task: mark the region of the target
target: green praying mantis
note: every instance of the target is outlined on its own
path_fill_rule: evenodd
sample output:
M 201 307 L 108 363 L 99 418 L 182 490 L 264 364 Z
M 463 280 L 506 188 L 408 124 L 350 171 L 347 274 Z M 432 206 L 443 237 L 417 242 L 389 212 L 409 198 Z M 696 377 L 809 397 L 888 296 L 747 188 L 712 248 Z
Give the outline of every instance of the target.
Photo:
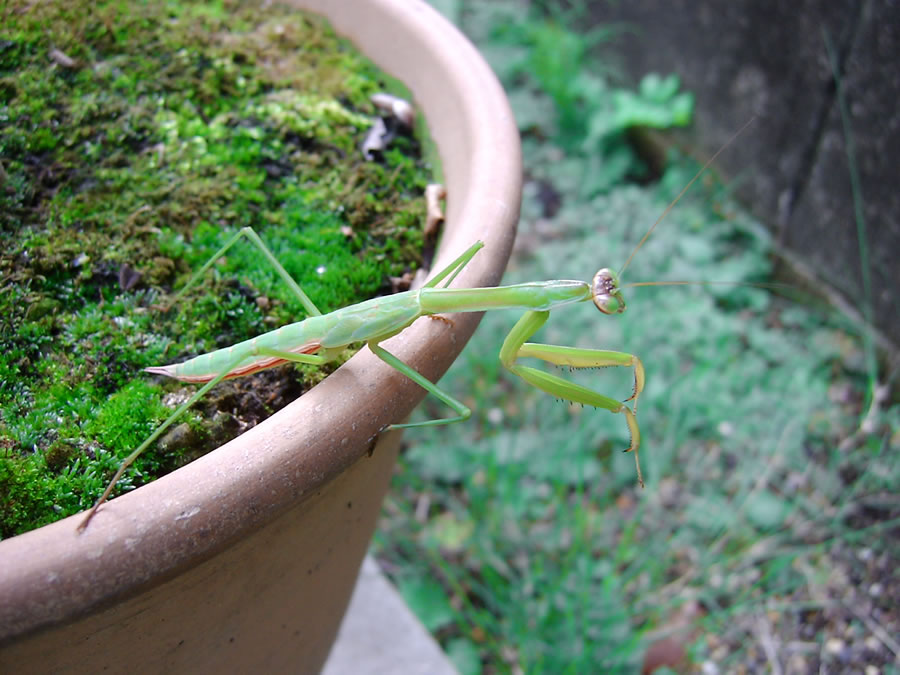
M 575 280 L 555 280 L 485 288 L 450 288 L 450 284 L 485 244 L 478 240 L 420 288 L 370 300 L 323 314 L 291 277 L 252 228 L 246 227 L 235 234 L 194 275 L 173 300 L 173 304 L 196 284 L 208 269 L 243 237 L 256 246 L 303 305 L 309 316 L 305 319 L 232 346 L 201 355 L 178 364 L 147 368 L 148 372 L 203 385 L 123 461 L 105 489 L 77 528 L 83 531 L 128 467 L 197 401 L 222 380 L 239 377 L 286 363 L 322 365 L 334 360 L 347 346 L 364 342 L 376 356 L 438 398 L 455 412 L 455 416 L 412 423 L 390 425 L 386 430 L 451 424 L 468 419 L 472 410 L 385 349 L 380 343 L 404 330 L 421 316 L 506 309 L 526 310 L 503 341 L 498 358 L 508 370 L 531 385 L 562 400 L 592 406 L 623 415 L 631 435 L 631 445 L 624 451 L 634 453 L 639 485 L 644 486 L 638 455 L 641 437 L 636 415 L 638 399 L 646 383 L 643 364 L 637 356 L 623 352 L 526 342 L 548 319 L 551 311 L 571 304 L 590 301 L 604 314 L 622 314 L 626 308 L 620 277 L 658 224 L 726 146 L 728 142 L 695 175 L 642 238 L 620 270 L 600 269 L 590 282 Z M 589 368 L 611 366 L 633 368 L 634 382 L 632 394 L 622 402 L 550 373 L 517 362 L 530 357 L 558 366 Z M 644 282 L 627 284 L 633 286 L 692 283 L 690 282 Z

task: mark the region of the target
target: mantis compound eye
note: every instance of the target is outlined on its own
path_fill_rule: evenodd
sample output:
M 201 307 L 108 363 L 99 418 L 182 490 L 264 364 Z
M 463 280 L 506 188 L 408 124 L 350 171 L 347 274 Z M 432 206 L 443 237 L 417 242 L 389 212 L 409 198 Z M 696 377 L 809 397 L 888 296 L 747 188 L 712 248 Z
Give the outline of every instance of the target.
M 611 269 L 603 268 L 596 273 L 591 284 L 591 293 L 593 302 L 602 313 L 609 314 L 621 313 L 625 311 L 626 305 L 624 298 L 619 288 L 618 276 Z

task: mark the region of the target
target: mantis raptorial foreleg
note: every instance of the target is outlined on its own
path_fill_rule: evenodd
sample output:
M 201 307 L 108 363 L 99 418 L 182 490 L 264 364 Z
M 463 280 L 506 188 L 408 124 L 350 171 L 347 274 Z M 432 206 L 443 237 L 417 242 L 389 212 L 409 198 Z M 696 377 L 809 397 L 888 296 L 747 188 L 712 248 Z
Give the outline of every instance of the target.
M 611 412 L 624 414 L 631 436 L 631 445 L 625 452 L 634 451 L 640 485 L 644 486 L 638 455 L 641 437 L 635 414 L 639 395 L 643 389 L 645 380 L 643 364 L 638 357 L 627 353 L 525 342 L 532 335 L 546 322 L 550 311 L 529 311 L 521 318 L 506 337 L 500 352 L 500 360 L 506 368 L 530 384 L 556 397 L 573 402 L 605 409 Z M 533 357 L 556 365 L 580 368 L 615 366 L 633 367 L 635 380 L 633 394 L 625 401 L 634 400 L 634 411 L 623 403 L 560 377 L 531 367 L 519 365 L 515 362 L 522 357 Z

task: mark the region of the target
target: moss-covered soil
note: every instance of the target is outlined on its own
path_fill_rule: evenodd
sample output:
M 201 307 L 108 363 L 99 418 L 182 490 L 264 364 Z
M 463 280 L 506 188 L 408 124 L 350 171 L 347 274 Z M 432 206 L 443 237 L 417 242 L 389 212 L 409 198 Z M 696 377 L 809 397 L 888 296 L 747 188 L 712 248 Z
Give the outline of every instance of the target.
M 243 340 L 304 316 L 301 306 L 247 242 L 235 246 L 200 286 L 168 313 L 158 308 L 240 227 L 253 226 L 321 310 L 329 311 L 391 290 L 390 279 L 419 266 L 426 172 L 416 141 L 402 134 L 376 161 L 365 161 L 358 147 L 377 114 L 368 96 L 384 88 L 383 76 L 318 20 L 278 6 L 243 2 L 109 2 L 37 3 L 14 0 L 0 9 L 0 462 L 0 537 L 8 537 L 90 507 L 121 460 L 167 416 L 192 387 L 141 373 L 143 367 L 170 363 Z M 222 385 L 129 470 L 114 494 L 129 490 L 202 454 L 283 406 L 330 371 L 284 367 Z

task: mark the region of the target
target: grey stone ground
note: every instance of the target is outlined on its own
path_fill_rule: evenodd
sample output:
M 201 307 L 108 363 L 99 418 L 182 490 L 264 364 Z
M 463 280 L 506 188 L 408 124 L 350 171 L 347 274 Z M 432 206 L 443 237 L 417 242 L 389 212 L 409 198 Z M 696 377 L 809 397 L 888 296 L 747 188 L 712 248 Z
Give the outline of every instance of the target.
M 363 563 L 354 593 L 334 646 L 321 675 L 390 675 L 394 674 L 413 675 L 456 675 L 457 672 L 437 643 L 409 609 L 398 592 L 383 575 L 374 559 L 367 556 Z

